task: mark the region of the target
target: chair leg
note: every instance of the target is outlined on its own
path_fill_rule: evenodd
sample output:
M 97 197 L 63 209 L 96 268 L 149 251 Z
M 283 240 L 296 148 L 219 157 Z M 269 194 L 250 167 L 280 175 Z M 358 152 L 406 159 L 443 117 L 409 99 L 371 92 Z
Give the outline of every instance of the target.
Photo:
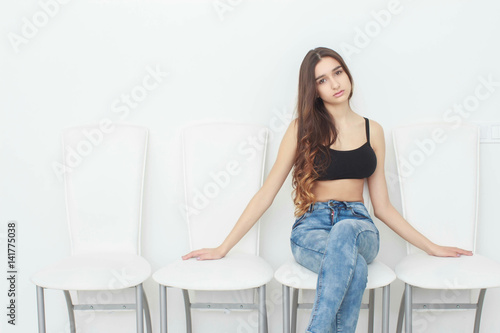
M 136 317 L 137 329 L 137 333 L 143 333 L 144 329 L 143 310 L 144 312 L 143 305 L 143 286 L 144 285 L 140 284 L 136 286 Z
M 282 291 L 283 301 L 282 305 L 283 309 L 283 333 L 290 333 L 290 287 L 286 286 L 287 285 L 282 285 Z
M 44 297 L 44 288 L 39 286 L 37 286 L 37 298 L 38 318 L 38 327 L 39 333 L 45 333 L 46 331 L 45 322 L 45 318 Z
M 390 303 L 390 286 L 388 285 L 383 287 L 382 316 L 382 333 L 389 333 L 389 323 Z
M 299 290 L 295 288 L 292 288 L 291 310 L 291 333 L 296 333 L 297 325 L 297 318 L 298 300 L 298 294 Z
M 412 333 L 412 286 L 408 284 L 405 284 L 405 333 Z
M 160 287 L 160 333 L 167 333 L 167 303 L 166 286 L 160 284 L 159 289 Z
M 183 293 L 185 309 L 186 327 L 186 332 L 188 333 L 192 333 L 192 328 L 191 309 L 191 304 L 188 290 L 183 289 L 182 291 Z
M 267 313 L 266 302 L 266 285 L 263 285 L 259 287 L 259 333 L 267 333 L 268 331 Z
M 370 288 L 369 293 L 368 312 L 368 333 L 373 333 L 374 325 L 374 306 L 375 290 Z
M 405 296 L 404 291 L 403 293 L 399 309 L 399 310 L 396 333 L 402 333 L 402 329 L 404 316 L 404 312 Z
M 68 313 L 70 324 L 70 332 L 72 333 L 76 333 L 76 327 L 75 323 L 74 310 L 72 300 L 69 291 L 65 290 L 64 289 L 64 294 L 65 296 Z
M 146 332 L 148 333 L 152 333 L 152 329 L 151 320 L 150 310 L 148 300 L 145 292 L 143 290 L 143 300 L 144 314 L 146 325 Z
M 479 333 L 480 324 L 481 316 L 483 305 L 486 289 L 481 289 L 478 300 L 477 305 L 475 318 L 474 329 L 474 333 Z

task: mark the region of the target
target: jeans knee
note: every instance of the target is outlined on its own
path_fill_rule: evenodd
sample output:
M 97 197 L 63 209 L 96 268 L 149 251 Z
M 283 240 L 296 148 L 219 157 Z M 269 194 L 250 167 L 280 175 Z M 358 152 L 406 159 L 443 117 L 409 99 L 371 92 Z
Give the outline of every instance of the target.
M 348 220 L 344 220 L 337 222 L 333 227 L 336 233 L 345 237 L 352 236 L 352 237 L 356 237 L 359 232 L 357 227 L 352 223 Z

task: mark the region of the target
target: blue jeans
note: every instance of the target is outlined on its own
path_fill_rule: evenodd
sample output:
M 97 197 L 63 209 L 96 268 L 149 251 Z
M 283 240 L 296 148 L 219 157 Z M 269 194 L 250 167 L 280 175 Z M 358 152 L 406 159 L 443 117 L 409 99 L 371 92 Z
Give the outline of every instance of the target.
M 379 233 L 363 203 L 359 202 L 345 202 L 333 200 L 325 202 L 317 202 L 309 207 L 308 211 L 296 219 L 292 229 L 290 241 L 293 255 L 298 263 L 318 274 L 316 294 L 310 320 L 307 329 L 307 333 L 346 332 L 355 332 L 363 295 L 367 281 L 367 264 L 373 261 L 379 251 Z

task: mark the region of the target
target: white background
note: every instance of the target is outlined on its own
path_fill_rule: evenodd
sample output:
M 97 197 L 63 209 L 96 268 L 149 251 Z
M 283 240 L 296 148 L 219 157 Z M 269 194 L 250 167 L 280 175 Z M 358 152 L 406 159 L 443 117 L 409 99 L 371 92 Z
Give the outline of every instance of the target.
M 144 202 L 142 252 L 155 271 L 188 251 L 187 233 L 180 205 L 180 129 L 193 122 L 225 120 L 268 125 L 272 135 L 267 154 L 266 176 L 274 162 L 281 139 L 294 111 L 299 66 L 307 51 L 318 46 L 332 47 L 343 55 L 353 75 L 355 83 L 352 106 L 355 111 L 380 123 L 384 127 L 387 147 L 386 169 L 391 200 L 397 209 L 401 210 L 391 131 L 397 125 L 427 120 L 445 120 L 448 109 L 473 97 L 482 79 L 497 82 L 487 98 L 471 111 L 459 116 L 461 120 L 500 122 L 500 88 L 499 3 L 492 1 L 293 1 L 146 1 L 118 0 L 53 2 L 41 1 L 3 1 L 0 5 L 0 146 L 0 225 L 2 233 L 0 267 L 6 267 L 5 234 L 8 220 L 18 220 L 18 314 L 16 327 L 6 325 L 6 280 L 0 276 L 1 332 L 36 332 L 36 306 L 35 287 L 28 278 L 38 270 L 70 253 L 62 183 L 53 170 L 53 162 L 61 162 L 60 132 L 66 127 L 97 122 L 103 119 L 146 126 L 150 132 Z M 500 145 L 481 144 L 480 215 L 477 252 L 500 261 L 499 226 L 497 213 L 500 182 Z M 290 176 L 271 207 L 262 217 L 261 254 L 275 269 L 290 256 L 289 233 L 293 218 Z M 194 313 L 195 332 L 247 332 L 255 323 L 250 313 Z M 473 324 L 473 311 L 426 315 L 415 314 L 419 332 L 471 332 Z M 77 320 L 82 332 L 135 332 L 134 315 L 130 312 L 121 314 L 78 315 Z M 381 248 L 378 258 L 392 268 L 406 254 L 405 242 L 377 220 L 381 235 Z M 169 73 L 133 108 L 117 110 L 122 94 L 130 94 L 148 73 L 148 69 Z M 68 332 L 64 299 L 61 292 L 48 291 L 46 295 L 48 332 Z M 492 333 L 500 331 L 500 290 L 492 289 L 486 295 L 481 332 Z M 273 280 L 268 286 L 269 328 L 272 333 L 281 332 L 281 287 Z M 169 329 L 175 333 L 185 330 L 180 294 L 173 290 L 169 295 Z M 154 331 L 159 332 L 158 287 L 150 278 L 145 284 L 152 310 Z M 396 280 L 391 291 L 391 332 L 394 328 L 403 284 Z M 366 330 L 366 311 L 361 311 L 358 333 Z M 299 325 L 304 329 L 309 313 L 299 311 Z M 380 330 L 380 306 L 377 306 L 376 330 Z M 34 21 L 39 27 L 31 31 L 25 26 Z M 460 191 L 460 178 L 449 191 Z

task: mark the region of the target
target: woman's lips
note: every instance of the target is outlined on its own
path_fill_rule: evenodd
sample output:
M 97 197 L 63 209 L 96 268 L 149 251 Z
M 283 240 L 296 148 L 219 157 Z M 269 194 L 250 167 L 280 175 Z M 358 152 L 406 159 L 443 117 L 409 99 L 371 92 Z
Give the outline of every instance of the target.
M 343 95 L 344 91 L 344 90 L 341 91 L 333 95 L 336 97 L 339 97 Z

